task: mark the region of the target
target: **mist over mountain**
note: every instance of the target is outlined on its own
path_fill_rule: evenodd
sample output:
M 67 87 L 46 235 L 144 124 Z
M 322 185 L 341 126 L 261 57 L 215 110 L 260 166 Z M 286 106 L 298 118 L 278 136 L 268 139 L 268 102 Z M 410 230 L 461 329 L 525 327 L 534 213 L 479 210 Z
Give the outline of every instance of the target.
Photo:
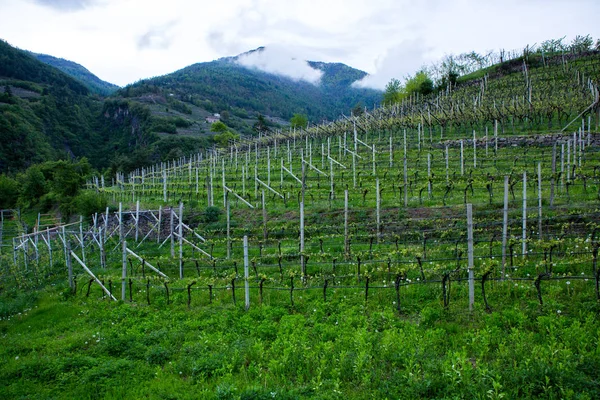
M 243 109 L 252 114 L 259 113 L 288 120 L 294 113 L 306 114 L 312 122 L 338 118 L 343 113 L 348 114 L 353 107 L 357 105 L 372 107 L 380 101 L 381 91 L 364 88 L 357 88 L 351 85 L 368 74 L 364 72 L 339 63 L 299 60 L 283 49 L 262 47 L 233 57 L 226 57 L 214 61 L 194 64 L 170 74 L 140 81 L 121 90 L 119 94 L 125 97 L 140 96 L 151 93 L 166 92 L 184 102 L 198 106 L 207 106 L 213 110 Z

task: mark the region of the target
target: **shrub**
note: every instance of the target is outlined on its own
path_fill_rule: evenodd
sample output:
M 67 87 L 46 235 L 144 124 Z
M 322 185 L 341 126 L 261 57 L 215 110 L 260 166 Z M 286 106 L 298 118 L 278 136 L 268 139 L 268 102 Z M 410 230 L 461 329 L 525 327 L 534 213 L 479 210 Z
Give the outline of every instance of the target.
M 88 217 L 92 215 L 97 212 L 99 213 L 105 211 L 107 204 L 107 199 L 103 195 L 96 193 L 92 191 L 84 191 L 75 197 L 75 209 L 79 214 L 83 216 Z
M 218 221 L 221 214 L 222 214 L 222 210 L 215 206 L 210 206 L 205 209 L 202 215 L 202 222 L 207 223 L 211 223 L 216 222 Z

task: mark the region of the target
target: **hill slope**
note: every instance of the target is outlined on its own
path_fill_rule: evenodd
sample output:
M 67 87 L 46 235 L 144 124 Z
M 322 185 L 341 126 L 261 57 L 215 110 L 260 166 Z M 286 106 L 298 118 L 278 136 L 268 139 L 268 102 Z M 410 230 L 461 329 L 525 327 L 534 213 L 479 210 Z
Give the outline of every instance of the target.
M 358 103 L 371 106 L 379 101 L 381 93 L 375 90 L 353 88 L 352 83 L 364 77 L 366 73 L 341 64 L 333 64 L 318 62 L 308 62 L 312 68 L 322 71 L 322 77 L 319 85 L 282 75 L 244 66 L 238 61 L 249 52 L 235 57 L 229 57 L 209 62 L 195 64 L 170 74 L 138 82 L 121 90 L 120 94 L 126 97 L 137 97 L 152 93 L 166 93 L 184 102 L 219 112 L 231 109 L 243 109 L 251 113 L 259 113 L 281 118 L 288 119 L 295 113 L 307 114 L 310 120 L 335 119 L 342 113 L 348 114 L 350 109 Z M 260 48 L 253 52 L 261 52 Z
M 132 108 L 125 118 L 118 118 L 113 114 L 107 113 L 107 105 L 92 94 L 84 84 L 59 70 L 38 60 L 29 53 L 11 46 L 4 41 L 0 41 L 0 138 L 0 172 L 16 172 L 33 164 L 49 160 L 88 157 L 95 167 L 105 167 L 119 154 L 129 154 L 154 142 L 151 133 L 143 128 L 149 123 L 149 114 L 142 108 Z
M 119 89 L 119 86 L 113 84 L 102 80 L 78 63 L 44 54 L 30 53 L 36 58 L 44 63 L 52 66 L 82 82 L 91 92 L 105 96 L 112 94 Z

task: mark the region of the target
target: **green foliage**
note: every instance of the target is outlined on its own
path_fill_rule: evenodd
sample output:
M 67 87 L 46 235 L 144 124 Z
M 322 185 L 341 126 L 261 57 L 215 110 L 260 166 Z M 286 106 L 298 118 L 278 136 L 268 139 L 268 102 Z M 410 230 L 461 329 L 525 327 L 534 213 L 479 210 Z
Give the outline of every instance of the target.
M 29 53 L 34 57 L 46 64 L 51 65 L 81 82 L 92 92 L 100 95 L 107 96 L 119 89 L 118 86 L 100 79 L 84 67 L 74 62 L 44 54 Z
M 69 215 L 75 212 L 77 207 L 75 200 L 85 180 L 91 174 L 91 166 L 85 158 L 76 162 L 68 161 L 50 161 L 40 164 L 33 165 L 24 172 L 17 175 L 16 182 L 19 188 L 18 203 L 21 207 L 27 208 L 37 206 L 44 211 L 56 207 L 65 215 Z
M 218 221 L 222 213 L 222 211 L 219 207 L 213 206 L 211 206 L 206 208 L 202 214 L 202 222 L 207 223 L 213 223 Z
M 417 72 L 415 76 L 407 79 L 405 85 L 405 90 L 408 95 L 418 93 L 422 95 L 426 95 L 433 92 L 433 82 L 426 72 L 422 70 Z
M 234 141 L 239 139 L 240 135 L 232 132 L 228 130 L 224 131 L 226 132 L 219 133 L 214 135 L 213 138 L 215 142 L 216 143 L 221 147 L 226 147 L 230 145 L 230 142 Z
M 568 315 L 559 315 L 555 312 L 508 306 L 490 313 L 444 310 L 432 299 L 423 300 L 429 324 L 422 324 L 419 312 L 399 315 L 388 307 L 376 304 L 365 304 L 363 297 L 349 290 L 335 289 L 325 304 L 318 290 L 303 290 L 293 310 L 281 305 L 251 303 L 249 312 L 232 304 L 230 290 L 215 291 L 216 296 L 209 305 L 205 290 L 194 291 L 192 309 L 187 309 L 185 289 L 172 292 L 170 304 L 160 303 L 164 297 L 159 284 L 151 289 L 152 306 L 142 305 L 143 293 L 132 304 L 102 302 L 94 285 L 89 299 L 84 291 L 65 297 L 59 295 L 67 286 L 63 283 L 53 287 L 22 292 L 11 291 L 0 293 L 0 331 L 2 335 L 0 378 L 5 384 L 0 389 L 3 398 L 84 398 L 88 397 L 115 398 L 299 399 L 430 398 L 568 398 L 593 399 L 599 396 L 598 376 L 597 333 L 600 327 L 595 312 L 576 304 Z M 275 291 L 269 297 L 283 302 L 286 296 Z M 427 298 L 425 289 L 421 287 L 416 294 Z M 143 289 L 144 282 L 135 281 L 134 288 Z M 252 287 L 252 302 L 257 291 Z
M 227 131 L 228 129 L 227 125 L 221 121 L 217 121 L 211 124 L 211 126 L 210 131 L 216 133 L 223 133 Z
M 426 71 L 422 70 L 416 73 L 414 77 L 407 77 L 403 86 L 398 79 L 392 79 L 387 85 L 383 97 L 382 103 L 388 105 L 398 103 L 410 96 L 415 94 L 426 95 L 432 93 L 434 88 L 432 79 L 429 76 Z
M 352 87 L 352 83 L 364 77 L 366 73 L 341 64 L 310 62 L 312 67 L 323 71 L 321 82 L 317 85 L 302 80 L 297 81 L 278 75 L 263 72 L 257 69 L 247 68 L 231 59 L 222 59 L 216 61 L 192 65 L 170 74 L 141 81 L 122 89 L 118 93 L 126 97 L 141 97 L 147 94 L 155 94 L 167 97 L 171 94 L 186 103 L 195 105 L 214 113 L 226 110 L 241 118 L 247 118 L 249 114 L 259 113 L 265 115 L 280 117 L 287 120 L 293 116 L 291 109 L 306 115 L 311 119 L 319 120 L 323 118 L 332 119 L 336 118 L 342 113 L 347 113 L 350 108 L 359 101 L 369 104 L 375 104 L 380 96 L 380 91 Z
M 308 124 L 308 120 L 307 116 L 303 114 L 295 113 L 291 119 L 290 120 L 291 126 L 294 128 L 306 128 Z
M 14 179 L 10 177 L 0 173 L 0 209 L 8 209 L 16 207 L 17 201 L 19 194 L 19 186 L 18 182 Z
M 160 132 L 164 133 L 177 134 L 177 128 L 174 122 L 170 119 L 153 117 L 152 122 L 151 130 L 154 132 Z
M 253 129 L 256 134 L 262 133 L 266 133 L 271 131 L 270 125 L 271 125 L 264 115 L 258 113 L 257 120 L 253 125 Z
M 105 211 L 108 204 L 107 198 L 103 194 L 97 193 L 93 191 L 85 190 L 87 191 L 81 191 L 74 199 L 75 210 L 77 214 L 81 215 L 85 217 L 89 217 L 95 213 L 101 213 Z
M 594 42 L 591 36 L 589 34 L 584 36 L 582 35 L 577 35 L 572 41 L 570 46 L 570 50 L 574 53 L 581 53 L 591 51 L 594 45 Z
M 168 99 L 168 103 L 171 108 L 184 114 L 192 115 L 192 109 L 187 105 L 183 102 L 175 99 L 169 96 Z
M 7 42 L 0 40 L 0 77 L 9 78 L 45 84 L 51 84 L 65 89 L 65 90 L 84 95 L 88 93 L 88 89 L 80 82 L 56 69 L 40 62 L 26 52 L 10 46 Z
M 19 203 L 24 206 L 27 207 L 36 203 L 43 196 L 48 192 L 48 184 L 40 166 L 36 165 L 28 168 L 26 172 L 19 174 L 17 178 L 20 183 L 21 188 L 19 198 Z
M 387 105 L 391 105 L 397 103 L 401 101 L 403 97 L 403 90 L 401 82 L 397 79 L 393 78 L 386 86 L 383 96 L 382 104 Z

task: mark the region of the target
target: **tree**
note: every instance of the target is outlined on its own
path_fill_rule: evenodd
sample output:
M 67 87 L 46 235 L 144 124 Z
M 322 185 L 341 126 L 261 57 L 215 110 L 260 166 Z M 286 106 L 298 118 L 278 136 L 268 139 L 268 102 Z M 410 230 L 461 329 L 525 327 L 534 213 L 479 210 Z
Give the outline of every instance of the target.
M 401 83 L 398 79 L 392 78 L 386 86 L 383 96 L 382 104 L 389 105 L 400 102 L 403 98 L 403 88 Z
M 578 35 L 574 38 L 571 44 L 570 48 L 573 53 L 581 53 L 586 52 L 592 50 L 593 44 L 593 39 L 589 34 L 584 36 Z
M 539 48 L 539 50 L 546 54 L 550 53 L 554 53 L 563 51 L 567 48 L 566 47 L 563 42 L 565 38 L 565 36 L 561 37 L 563 38 L 556 39 L 552 39 L 546 40 L 542 42 Z
M 364 107 L 362 103 L 360 102 L 358 102 L 352 109 L 352 115 L 355 116 L 360 116 L 364 114 Z
M 212 124 L 210 130 L 211 132 L 218 133 L 223 133 L 227 131 L 228 129 L 227 125 L 225 124 L 221 121 L 217 121 L 213 123 Z
M 427 95 L 433 91 L 433 81 L 424 70 L 420 70 L 422 71 L 417 72 L 414 77 L 407 79 L 404 88 L 406 95 L 410 95 L 416 93 Z
M 216 144 L 217 143 L 219 146 L 223 147 L 227 147 L 230 143 L 230 141 L 234 141 L 238 139 L 239 139 L 240 135 L 232 132 L 228 130 L 225 130 L 227 131 L 221 133 L 215 134 L 213 138 Z
M 36 203 L 48 191 L 46 179 L 39 165 L 35 165 L 30 167 L 23 173 L 19 175 L 17 179 L 21 184 L 21 188 L 19 198 L 19 202 L 26 207 L 28 207 Z
M 433 92 L 433 82 L 429 75 L 425 70 L 418 71 L 414 77 L 407 77 L 403 86 L 398 79 L 392 79 L 386 86 L 383 98 L 383 104 L 388 105 L 401 102 L 402 100 L 411 95 L 418 93 L 422 95 L 426 95 Z
M 0 209 L 5 209 L 12 208 L 16 207 L 16 204 L 19 193 L 19 186 L 17 181 L 3 174 L 0 177 Z
M 266 119 L 262 114 L 258 114 L 257 118 L 257 122 L 253 125 L 253 130 L 257 133 L 265 133 L 270 131 L 270 129 L 268 125 L 268 121 Z
M 307 116 L 303 114 L 295 113 L 291 119 L 290 120 L 291 126 L 294 128 L 306 128 L 308 124 L 308 120 Z

